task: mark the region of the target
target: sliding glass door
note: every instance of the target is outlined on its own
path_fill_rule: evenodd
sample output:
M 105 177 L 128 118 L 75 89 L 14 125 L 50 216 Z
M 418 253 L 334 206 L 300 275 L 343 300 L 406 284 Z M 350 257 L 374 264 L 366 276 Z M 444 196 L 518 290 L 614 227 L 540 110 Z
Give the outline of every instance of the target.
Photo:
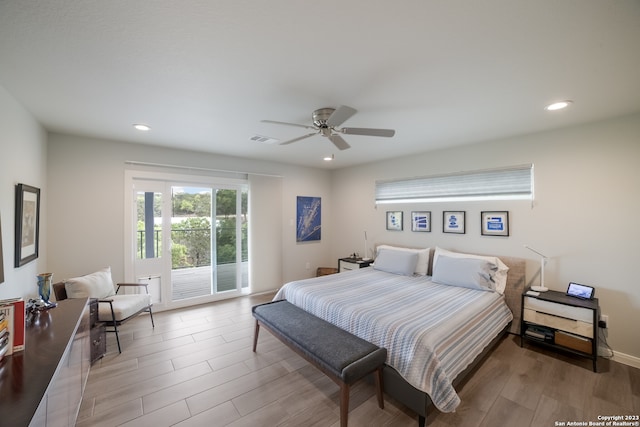
M 201 303 L 223 295 L 248 291 L 248 226 L 247 203 L 248 193 L 247 184 L 209 183 L 169 180 L 165 181 L 133 179 L 133 186 L 135 226 L 131 236 L 136 248 L 132 269 L 137 281 L 149 283 L 155 304 L 167 307 L 174 307 Z
M 212 189 L 204 187 L 182 186 L 171 186 L 171 199 L 172 209 L 170 238 L 171 242 L 171 265 L 172 301 L 175 301 L 215 294 L 215 289 L 212 272 L 212 249 L 215 245 L 215 233 L 212 233 Z

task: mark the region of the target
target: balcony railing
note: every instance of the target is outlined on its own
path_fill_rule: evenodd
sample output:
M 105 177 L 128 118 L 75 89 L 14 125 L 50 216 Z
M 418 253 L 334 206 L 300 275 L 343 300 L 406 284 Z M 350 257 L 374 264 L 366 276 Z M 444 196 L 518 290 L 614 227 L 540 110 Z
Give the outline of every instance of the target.
M 173 242 L 186 246 L 188 255 L 192 255 L 189 265 L 175 265 L 171 268 L 199 267 L 211 265 L 211 256 L 210 245 L 201 243 L 202 251 L 197 251 L 195 248 L 197 244 L 196 239 L 207 242 L 211 242 L 210 229 L 206 228 L 192 228 L 188 229 L 175 229 L 171 230 Z M 146 255 L 145 236 L 146 230 L 137 230 L 137 255 L 138 259 L 151 258 Z M 153 243 L 153 258 L 159 257 L 161 252 L 162 230 L 154 230 Z M 235 254 L 229 259 L 221 259 L 221 246 L 218 246 L 218 264 L 236 263 Z M 243 250 L 242 257 L 242 261 L 248 261 L 246 234 L 242 233 L 243 242 L 242 246 Z M 235 227 L 219 227 L 215 228 L 218 235 L 223 234 L 226 230 L 231 233 L 235 233 Z M 193 252 L 197 252 L 196 256 Z M 201 233 L 200 235 L 195 233 Z
M 145 230 L 137 230 L 137 258 L 141 259 L 150 258 L 147 256 L 145 256 Z M 154 230 L 154 249 L 153 258 L 157 258 L 160 252 L 161 238 L 161 230 Z

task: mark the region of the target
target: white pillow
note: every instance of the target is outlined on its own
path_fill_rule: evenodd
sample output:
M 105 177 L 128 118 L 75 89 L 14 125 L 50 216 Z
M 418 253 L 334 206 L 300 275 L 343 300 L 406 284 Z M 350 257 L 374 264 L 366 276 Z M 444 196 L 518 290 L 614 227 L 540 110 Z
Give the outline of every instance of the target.
M 495 287 L 492 277 L 498 269 L 496 264 L 486 260 L 474 258 L 462 258 L 445 256 L 441 254 L 438 260 L 437 268 L 434 269 L 432 281 L 437 283 L 486 291 L 493 291 Z
M 115 293 L 114 285 L 112 280 L 110 267 L 108 267 L 88 275 L 73 278 L 65 280 L 65 287 L 68 298 L 95 298 L 102 299 L 116 294 Z
M 495 289 L 498 293 L 503 294 L 506 287 L 508 267 L 497 257 L 493 256 L 485 256 L 470 254 L 453 252 L 437 247 L 436 248 L 434 253 L 433 266 L 433 271 L 435 271 L 439 256 L 442 255 L 451 257 L 483 259 L 497 265 L 498 269 L 493 275 L 492 278 L 495 285 Z
M 414 252 L 418 254 L 417 262 L 414 273 L 420 275 L 427 275 L 428 269 L 430 248 L 418 249 L 408 248 L 391 246 L 389 245 L 380 245 L 376 248 L 378 252 L 381 249 L 386 249 L 400 251 L 410 252 Z
M 373 265 L 374 269 L 385 271 L 391 273 L 412 276 L 414 273 L 418 257 L 418 254 L 414 252 L 400 251 L 385 249 L 380 249 Z

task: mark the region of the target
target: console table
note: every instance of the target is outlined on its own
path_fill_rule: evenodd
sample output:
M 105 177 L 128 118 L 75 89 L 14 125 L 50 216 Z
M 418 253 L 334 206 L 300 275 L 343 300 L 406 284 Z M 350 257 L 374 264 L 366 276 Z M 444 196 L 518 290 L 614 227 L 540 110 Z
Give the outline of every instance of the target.
M 25 350 L 6 357 L 0 362 L 0 412 L 2 425 L 19 426 L 75 425 L 89 369 L 89 322 L 88 299 L 70 299 L 59 302 L 57 307 L 35 314 L 32 320 L 27 323 L 25 341 Z

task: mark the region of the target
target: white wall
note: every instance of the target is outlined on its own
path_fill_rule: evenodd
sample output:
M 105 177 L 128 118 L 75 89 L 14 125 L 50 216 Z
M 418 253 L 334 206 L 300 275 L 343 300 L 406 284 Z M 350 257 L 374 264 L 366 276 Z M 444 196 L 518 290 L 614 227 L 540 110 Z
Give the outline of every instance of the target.
M 467 146 L 329 172 L 274 163 L 59 134 L 46 135 L 38 122 L 0 87 L 0 211 L 4 255 L 5 283 L 0 284 L 0 298 L 37 296 L 36 274 L 48 270 L 58 279 L 88 272 L 110 263 L 114 269 L 114 279 L 123 280 L 123 194 L 124 162 L 130 160 L 268 174 L 282 175 L 281 209 L 270 209 L 274 227 L 281 229 L 281 240 L 262 244 L 256 256 L 269 263 L 279 251 L 282 267 L 268 270 L 282 273 L 280 280 L 264 280 L 259 269 L 252 276 L 254 291 L 271 289 L 288 281 L 313 276 L 317 266 L 334 266 L 338 257 L 364 251 L 363 232 L 368 231 L 370 246 L 377 241 L 418 246 L 441 246 L 452 249 L 527 257 L 535 266 L 536 257 L 522 247 L 527 243 L 552 257 L 547 267 L 547 286 L 562 291 L 570 280 L 595 286 L 603 313 L 610 315 L 609 343 L 619 354 L 640 359 L 640 341 L 634 327 L 640 314 L 640 290 L 637 286 L 634 265 L 640 250 L 640 227 L 635 218 L 640 209 L 640 173 L 636 163 L 640 157 L 640 114 L 571 128 Z M 524 202 L 486 202 L 421 205 L 384 205 L 374 208 L 374 180 L 497 167 L 525 163 L 535 163 L 536 200 L 533 206 Z M 42 188 L 40 258 L 20 268 L 13 268 L 14 246 L 14 186 L 19 182 Z M 322 197 L 322 242 L 295 244 L 295 212 L 297 195 Z M 507 238 L 480 236 L 480 211 L 485 210 L 509 210 L 512 235 Z M 468 232 L 464 235 L 442 234 L 441 217 L 444 210 L 466 210 Z M 432 233 L 411 233 L 407 219 L 412 210 L 432 210 L 433 228 Z M 405 211 L 405 232 L 385 231 L 385 210 Z
M 47 196 L 46 167 L 46 134 L 42 128 L 34 119 L 5 89 L 0 86 L 0 218 L 2 229 L 2 244 L 5 282 L 0 284 L 0 299 L 19 297 L 34 298 L 38 295 L 36 274 L 46 272 L 47 256 L 46 250 L 48 223 L 46 204 Z M 18 182 L 42 189 L 41 198 L 40 245 L 39 258 L 19 268 L 14 268 L 15 186 Z
M 48 155 L 49 201 L 50 223 L 56 225 L 49 230 L 49 267 L 59 279 L 88 273 L 108 265 L 112 267 L 114 280 L 133 279 L 124 277 L 124 173 L 126 161 L 132 161 L 282 176 L 281 194 L 274 194 L 273 201 L 282 205 L 261 210 L 259 205 L 252 207 L 252 212 L 261 212 L 258 224 L 264 229 L 266 223 L 278 230 L 283 229 L 277 238 L 270 229 L 267 240 L 253 247 L 251 286 L 254 292 L 276 289 L 287 281 L 314 276 L 316 266 L 329 263 L 329 239 L 325 237 L 321 242 L 307 245 L 296 245 L 294 228 L 289 227 L 288 217 L 295 218 L 296 195 L 322 196 L 324 201 L 328 199 L 330 187 L 329 171 L 203 153 L 59 134 L 50 134 Z M 268 266 L 263 265 L 281 261 L 287 268 Z M 329 236 L 330 229 L 327 225 L 327 231 L 323 229 L 323 236 Z M 268 197 L 261 199 L 260 203 L 269 203 Z M 310 269 L 304 269 L 307 261 L 311 264 Z M 252 235 L 261 231 L 253 229 Z M 330 222 L 327 216 L 323 224 Z
M 640 288 L 637 283 L 636 263 L 640 252 L 640 224 L 636 218 L 640 209 L 640 114 L 582 126 L 489 142 L 385 161 L 337 171 L 332 175 L 332 224 L 335 232 L 331 247 L 334 258 L 356 251 L 363 252 L 363 231 L 367 229 L 370 242 L 382 242 L 429 247 L 439 246 L 455 250 L 518 256 L 532 259 L 531 265 L 536 268 L 537 256 L 522 247 L 526 243 L 551 257 L 545 272 L 545 283 L 552 289 L 564 291 L 569 281 L 595 286 L 602 312 L 609 315 L 609 344 L 623 357 L 640 358 L 640 341 L 636 326 L 640 315 Z M 522 164 L 535 164 L 535 201 L 532 208 L 530 202 L 467 202 L 402 205 L 374 205 L 374 180 L 428 175 Z M 481 210 L 509 210 L 511 237 L 480 236 L 480 214 Z M 467 217 L 466 235 L 442 234 L 442 210 L 465 210 Z M 411 233 L 408 218 L 412 210 L 428 210 L 432 212 L 433 227 L 430 233 Z M 385 214 L 386 210 L 404 210 L 404 232 L 385 231 Z

